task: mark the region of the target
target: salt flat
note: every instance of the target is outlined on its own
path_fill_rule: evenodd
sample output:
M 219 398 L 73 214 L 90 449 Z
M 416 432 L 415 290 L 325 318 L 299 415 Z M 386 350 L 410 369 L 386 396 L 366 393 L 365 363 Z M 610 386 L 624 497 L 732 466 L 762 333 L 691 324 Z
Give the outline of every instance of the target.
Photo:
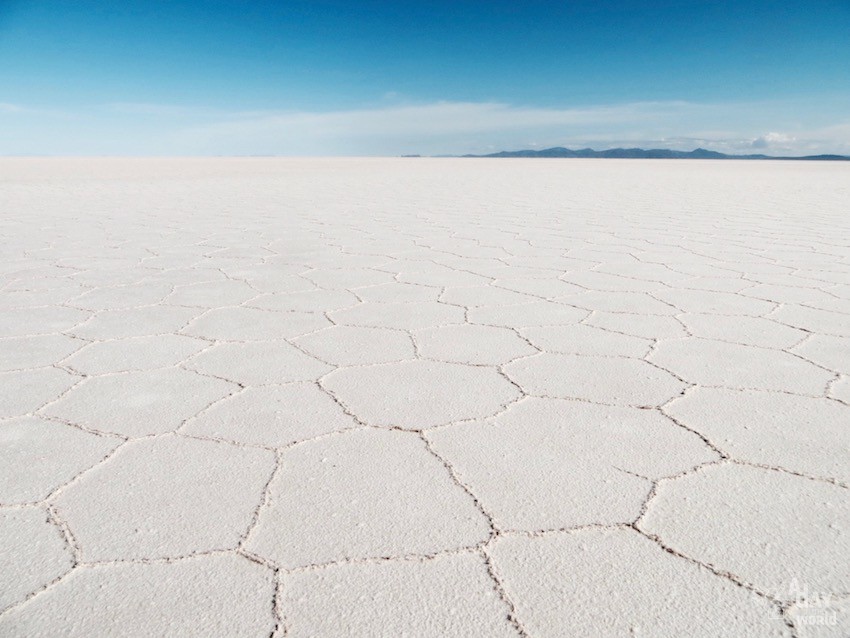
M 848 636 L 850 628 L 850 166 L 840 163 L 427 159 L 195 159 L 0 159 L 0 380 L 0 636 L 202 635 L 207 636 Z

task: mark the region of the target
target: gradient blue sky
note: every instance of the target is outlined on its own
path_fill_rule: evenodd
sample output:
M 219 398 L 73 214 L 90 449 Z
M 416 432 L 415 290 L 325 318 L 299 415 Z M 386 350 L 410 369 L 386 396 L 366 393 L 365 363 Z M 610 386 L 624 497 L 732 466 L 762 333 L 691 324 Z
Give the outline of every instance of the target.
M 180 1 L 0 0 L 0 154 L 220 154 L 353 155 L 458 153 L 562 145 L 601 148 L 630 145 L 691 149 L 697 146 L 732 152 L 802 153 L 850 151 L 850 4 L 847 0 L 783 1 L 726 0 L 582 1 L 427 1 Z

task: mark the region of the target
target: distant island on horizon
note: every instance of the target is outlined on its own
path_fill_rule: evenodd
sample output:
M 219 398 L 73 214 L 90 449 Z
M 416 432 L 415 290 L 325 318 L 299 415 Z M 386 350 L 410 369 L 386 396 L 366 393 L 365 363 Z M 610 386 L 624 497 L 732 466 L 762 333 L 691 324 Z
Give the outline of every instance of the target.
M 850 161 L 850 156 L 831 154 L 825 154 L 802 156 L 772 156 L 761 154 L 733 155 L 700 148 L 689 151 L 684 151 L 665 149 L 617 148 L 599 151 L 588 148 L 574 150 L 562 147 L 553 147 L 541 150 L 534 150 L 502 151 L 495 153 L 481 155 L 469 154 L 450 157 L 491 158 L 598 158 L 621 159 L 700 159 L 723 160 L 795 160 L 818 161 Z

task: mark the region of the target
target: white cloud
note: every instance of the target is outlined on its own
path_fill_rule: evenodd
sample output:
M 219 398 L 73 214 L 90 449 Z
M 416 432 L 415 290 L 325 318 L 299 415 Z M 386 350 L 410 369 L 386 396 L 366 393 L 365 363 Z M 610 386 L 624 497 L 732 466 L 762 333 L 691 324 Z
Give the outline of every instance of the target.
M 518 106 L 493 102 L 441 102 L 328 112 L 271 112 L 237 113 L 213 123 L 180 131 L 180 143 L 195 146 L 200 152 L 298 155 L 303 154 L 398 154 L 407 153 L 438 154 L 486 153 L 496 149 L 538 148 L 552 146 L 607 148 L 614 146 L 647 146 L 688 150 L 700 146 L 722 151 L 744 153 L 756 148 L 787 152 L 842 152 L 850 147 L 850 134 L 838 126 L 834 136 L 812 137 L 808 132 L 757 134 L 751 129 L 763 126 L 764 104 L 699 104 L 681 101 L 633 103 L 562 109 Z M 737 129 L 729 129 L 729 122 L 737 123 Z
M 190 129 L 184 132 L 186 141 L 214 146 L 263 147 L 264 151 L 286 154 L 317 153 L 394 153 L 410 151 L 434 153 L 459 153 L 508 144 L 532 144 L 527 140 L 551 140 L 543 144 L 553 145 L 564 142 L 566 134 L 591 128 L 602 131 L 619 129 L 628 124 L 647 124 L 662 118 L 668 118 L 684 111 L 698 112 L 705 107 L 681 102 L 657 103 L 640 103 L 582 108 L 561 109 L 515 106 L 502 103 L 436 102 L 430 104 L 406 105 L 367 109 L 325 112 L 239 113 L 217 123 Z
M 682 101 L 625 103 L 573 108 L 545 108 L 493 102 L 436 102 L 415 104 L 394 99 L 369 108 L 329 111 L 228 111 L 213 108 L 149 103 L 118 102 L 54 112 L 0 103 L 0 117 L 16 118 L 0 152 L 71 154 L 262 155 L 371 155 L 488 153 L 493 151 L 554 146 L 604 148 L 627 146 L 689 150 L 698 147 L 732 153 L 796 154 L 835 153 L 850 154 L 850 125 L 839 108 L 833 113 L 812 106 L 811 126 L 803 129 L 799 123 L 800 104 L 783 102 L 703 104 Z
M 133 102 L 116 102 L 102 105 L 108 110 L 118 113 L 122 113 L 131 115 L 150 116 L 187 116 L 194 117 L 198 116 L 200 112 L 213 112 L 207 109 L 201 109 L 194 107 L 164 104 Z
M 773 132 L 768 132 L 752 141 L 752 147 L 757 149 L 780 148 L 789 148 L 795 141 L 794 137 L 783 133 Z

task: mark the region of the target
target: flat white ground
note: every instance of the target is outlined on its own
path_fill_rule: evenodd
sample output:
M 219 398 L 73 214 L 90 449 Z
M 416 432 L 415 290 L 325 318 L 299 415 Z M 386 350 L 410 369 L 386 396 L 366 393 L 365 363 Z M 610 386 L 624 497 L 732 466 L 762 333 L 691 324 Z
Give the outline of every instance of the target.
M 847 636 L 850 625 L 850 165 L 827 163 L 418 159 L 8 160 L 0 160 L 0 611 L 0 636 L 200 635 L 205 636 Z

